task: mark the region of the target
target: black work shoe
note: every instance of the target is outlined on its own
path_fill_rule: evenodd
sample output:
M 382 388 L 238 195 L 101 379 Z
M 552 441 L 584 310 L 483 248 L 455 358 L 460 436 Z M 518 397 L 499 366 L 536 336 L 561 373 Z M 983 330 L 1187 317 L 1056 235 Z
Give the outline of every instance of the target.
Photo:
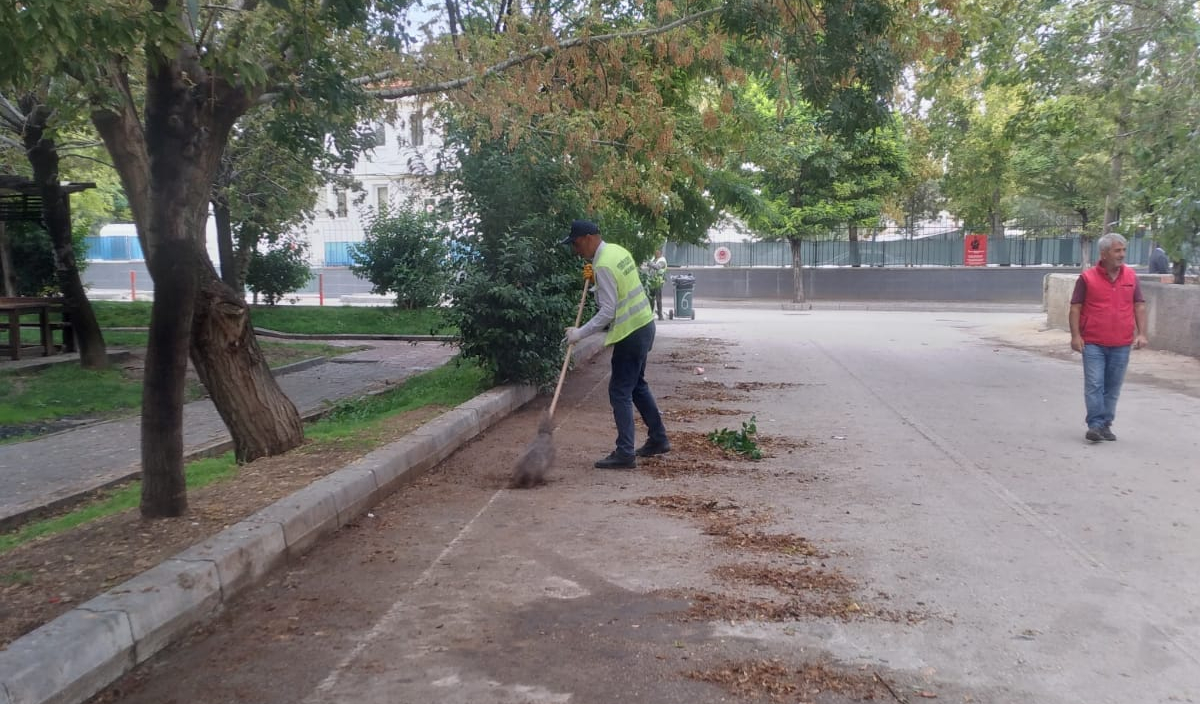
M 1098 429 L 1101 436 L 1104 440 L 1109 441 L 1117 441 L 1117 436 L 1111 431 L 1111 427 L 1106 425 Z
M 1100 428 L 1088 428 L 1084 438 L 1092 442 L 1101 442 L 1104 438 Z
M 622 457 L 614 452 L 602 459 L 595 462 L 594 466 L 598 469 L 635 469 L 637 465 L 635 457 Z
M 641 457 L 651 457 L 668 453 L 671 449 L 670 442 L 658 443 L 653 443 L 648 440 L 645 444 L 636 450 L 636 456 Z

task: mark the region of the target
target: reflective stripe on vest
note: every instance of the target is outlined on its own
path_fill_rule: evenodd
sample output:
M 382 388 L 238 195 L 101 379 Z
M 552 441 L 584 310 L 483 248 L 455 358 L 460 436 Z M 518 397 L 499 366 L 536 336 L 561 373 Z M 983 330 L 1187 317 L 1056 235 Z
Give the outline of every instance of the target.
M 605 242 L 593 262 L 593 266 L 609 270 L 615 279 L 617 290 L 617 298 L 614 316 L 605 339 L 605 345 L 611 345 L 623 339 L 653 320 L 654 315 L 650 308 L 649 300 L 641 284 L 636 265 L 631 254 L 625 249 L 617 245 Z

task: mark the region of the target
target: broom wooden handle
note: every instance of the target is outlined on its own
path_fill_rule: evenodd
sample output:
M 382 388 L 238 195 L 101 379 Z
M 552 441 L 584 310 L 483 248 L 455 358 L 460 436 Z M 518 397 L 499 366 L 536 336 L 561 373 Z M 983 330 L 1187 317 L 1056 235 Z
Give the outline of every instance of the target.
M 571 357 L 571 353 L 575 343 L 570 343 L 567 348 L 550 407 L 548 413 L 548 418 L 552 418 L 557 404 Z M 586 300 L 588 289 L 589 280 L 585 278 L 584 282 L 583 291 L 579 303 L 575 323 L 575 327 L 579 327 L 582 317 L 582 313 Z

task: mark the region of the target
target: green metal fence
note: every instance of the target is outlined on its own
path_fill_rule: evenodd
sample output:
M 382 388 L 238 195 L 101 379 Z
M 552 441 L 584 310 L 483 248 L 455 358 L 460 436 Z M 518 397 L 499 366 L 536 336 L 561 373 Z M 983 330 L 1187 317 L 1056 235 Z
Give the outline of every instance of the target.
M 801 244 L 802 265 L 814 267 L 861 265 L 885 267 L 922 266 L 964 266 L 964 237 L 961 231 L 940 235 L 905 239 L 859 240 L 857 263 L 850 242 L 846 240 L 804 240 Z M 728 254 L 726 265 L 741 267 L 789 267 L 793 264 L 789 242 L 714 242 L 705 246 L 666 243 L 664 254 L 671 266 L 716 266 L 718 249 L 723 248 Z M 988 243 L 988 265 L 1081 267 L 1082 263 L 1079 237 L 1007 237 L 1001 251 L 993 240 Z M 1135 266 L 1147 263 L 1152 242 L 1148 236 L 1133 236 L 1129 241 L 1126 263 Z

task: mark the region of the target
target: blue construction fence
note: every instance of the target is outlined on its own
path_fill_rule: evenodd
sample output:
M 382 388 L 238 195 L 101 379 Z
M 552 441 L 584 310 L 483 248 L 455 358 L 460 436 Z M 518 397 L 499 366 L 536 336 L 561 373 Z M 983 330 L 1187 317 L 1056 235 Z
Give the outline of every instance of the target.
M 144 254 L 137 236 L 90 236 L 84 238 L 85 258 L 89 260 L 102 261 L 144 261 Z

